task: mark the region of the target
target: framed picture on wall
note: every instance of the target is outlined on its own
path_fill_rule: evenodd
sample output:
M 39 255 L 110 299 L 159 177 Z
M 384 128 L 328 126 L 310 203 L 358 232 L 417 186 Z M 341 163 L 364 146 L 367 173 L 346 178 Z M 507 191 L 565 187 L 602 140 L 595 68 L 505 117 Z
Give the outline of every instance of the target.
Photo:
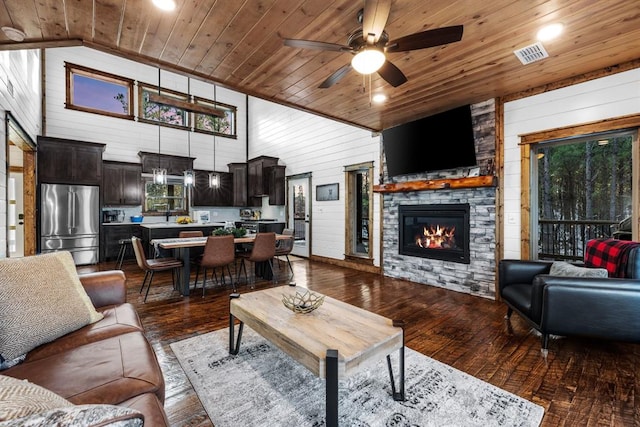
M 328 201 L 339 200 L 339 183 L 332 183 L 334 184 L 318 185 L 316 187 L 316 201 Z

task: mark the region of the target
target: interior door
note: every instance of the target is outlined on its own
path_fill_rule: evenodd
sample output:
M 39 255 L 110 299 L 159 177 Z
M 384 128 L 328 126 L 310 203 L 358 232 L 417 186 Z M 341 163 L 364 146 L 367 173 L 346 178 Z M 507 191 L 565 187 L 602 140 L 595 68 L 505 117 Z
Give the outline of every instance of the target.
M 8 221 L 7 225 L 8 229 L 8 257 L 24 257 L 24 226 L 23 193 L 23 176 L 22 172 L 10 172 L 10 177 L 8 181 L 8 186 L 7 190 L 8 194 Z
M 7 172 L 8 177 L 6 191 L 7 208 L 6 213 L 6 257 L 22 257 L 36 254 L 35 197 L 36 181 L 35 168 L 35 145 L 10 113 L 6 112 L 5 118 L 6 130 Z
M 311 236 L 310 232 L 311 228 L 311 199 L 310 195 L 311 181 L 311 174 L 306 174 L 288 178 L 287 185 L 288 201 L 287 205 L 288 213 L 288 228 L 294 229 L 295 243 L 292 252 L 293 255 L 304 257 L 309 257 L 310 252 Z

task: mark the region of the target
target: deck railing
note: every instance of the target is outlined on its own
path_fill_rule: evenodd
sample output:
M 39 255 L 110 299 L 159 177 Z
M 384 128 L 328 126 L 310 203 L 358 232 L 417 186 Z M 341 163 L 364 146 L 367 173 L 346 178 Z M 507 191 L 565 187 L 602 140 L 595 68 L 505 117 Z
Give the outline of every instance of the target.
M 597 238 L 608 238 L 612 236 L 619 221 L 591 220 L 583 220 L 579 221 L 571 220 L 539 220 L 538 259 L 551 259 L 582 260 L 584 257 L 584 251 L 587 241 Z

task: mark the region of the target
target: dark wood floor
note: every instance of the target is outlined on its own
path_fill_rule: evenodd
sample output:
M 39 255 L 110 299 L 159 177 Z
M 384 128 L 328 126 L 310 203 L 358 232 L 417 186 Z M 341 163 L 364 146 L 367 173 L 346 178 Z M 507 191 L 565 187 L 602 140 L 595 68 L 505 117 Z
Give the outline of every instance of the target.
M 521 318 L 514 314 L 509 323 L 504 318 L 506 310 L 502 303 L 437 288 L 388 278 L 297 258 L 293 263 L 296 283 L 390 318 L 406 320 L 406 346 L 540 405 L 546 410 L 542 426 L 640 426 L 640 345 L 605 341 L 565 338 L 552 340 L 546 361 L 541 355 L 540 342 Z M 228 296 L 230 289 L 209 289 L 203 299 L 199 290 L 188 297 L 182 297 L 172 289 L 170 274 L 157 274 L 146 304 L 138 293 L 142 275 L 135 264 L 128 263 L 123 267 L 128 279 L 128 300 L 136 306 L 162 367 L 166 381 L 166 411 L 173 426 L 212 426 L 189 382 L 168 345 L 182 339 L 228 326 Z M 81 271 L 112 269 L 115 263 L 104 263 Z M 257 282 L 256 290 L 270 286 L 272 282 Z M 239 292 L 250 292 L 243 285 Z

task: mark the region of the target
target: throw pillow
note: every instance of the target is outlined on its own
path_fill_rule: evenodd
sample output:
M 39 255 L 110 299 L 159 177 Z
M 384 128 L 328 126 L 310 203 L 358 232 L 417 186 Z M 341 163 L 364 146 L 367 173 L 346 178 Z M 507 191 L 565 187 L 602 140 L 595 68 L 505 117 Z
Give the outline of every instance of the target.
M 129 408 L 112 405 L 98 404 L 93 405 L 83 405 L 63 407 L 53 409 L 17 419 L 11 420 L 5 423 L 0 423 L 0 427 L 38 427 L 45 426 L 68 427 L 142 427 L 144 424 L 144 416 L 139 412 Z
M 606 269 L 602 268 L 591 268 L 579 267 L 563 261 L 557 261 L 552 264 L 549 275 L 553 276 L 576 277 L 581 277 L 604 278 L 608 277 L 608 273 Z
M 41 345 L 96 321 L 100 320 L 103 316 L 95 310 L 78 277 L 72 257 L 69 252 L 63 251 L 22 258 L 8 258 L 0 261 L 0 360 L 9 360 L 14 359 Z
M 45 388 L 27 381 L 7 376 L 0 375 L 0 427 L 50 426 L 54 425 L 60 427 L 83 426 L 139 427 L 143 425 L 144 416 L 139 412 L 129 408 L 103 404 L 89 405 L 74 405 L 60 396 Z
M 72 406 L 70 402 L 58 395 L 42 387 L 24 380 L 2 375 L 0 375 L 0 421 L 3 421 L 20 418 L 59 407 Z

